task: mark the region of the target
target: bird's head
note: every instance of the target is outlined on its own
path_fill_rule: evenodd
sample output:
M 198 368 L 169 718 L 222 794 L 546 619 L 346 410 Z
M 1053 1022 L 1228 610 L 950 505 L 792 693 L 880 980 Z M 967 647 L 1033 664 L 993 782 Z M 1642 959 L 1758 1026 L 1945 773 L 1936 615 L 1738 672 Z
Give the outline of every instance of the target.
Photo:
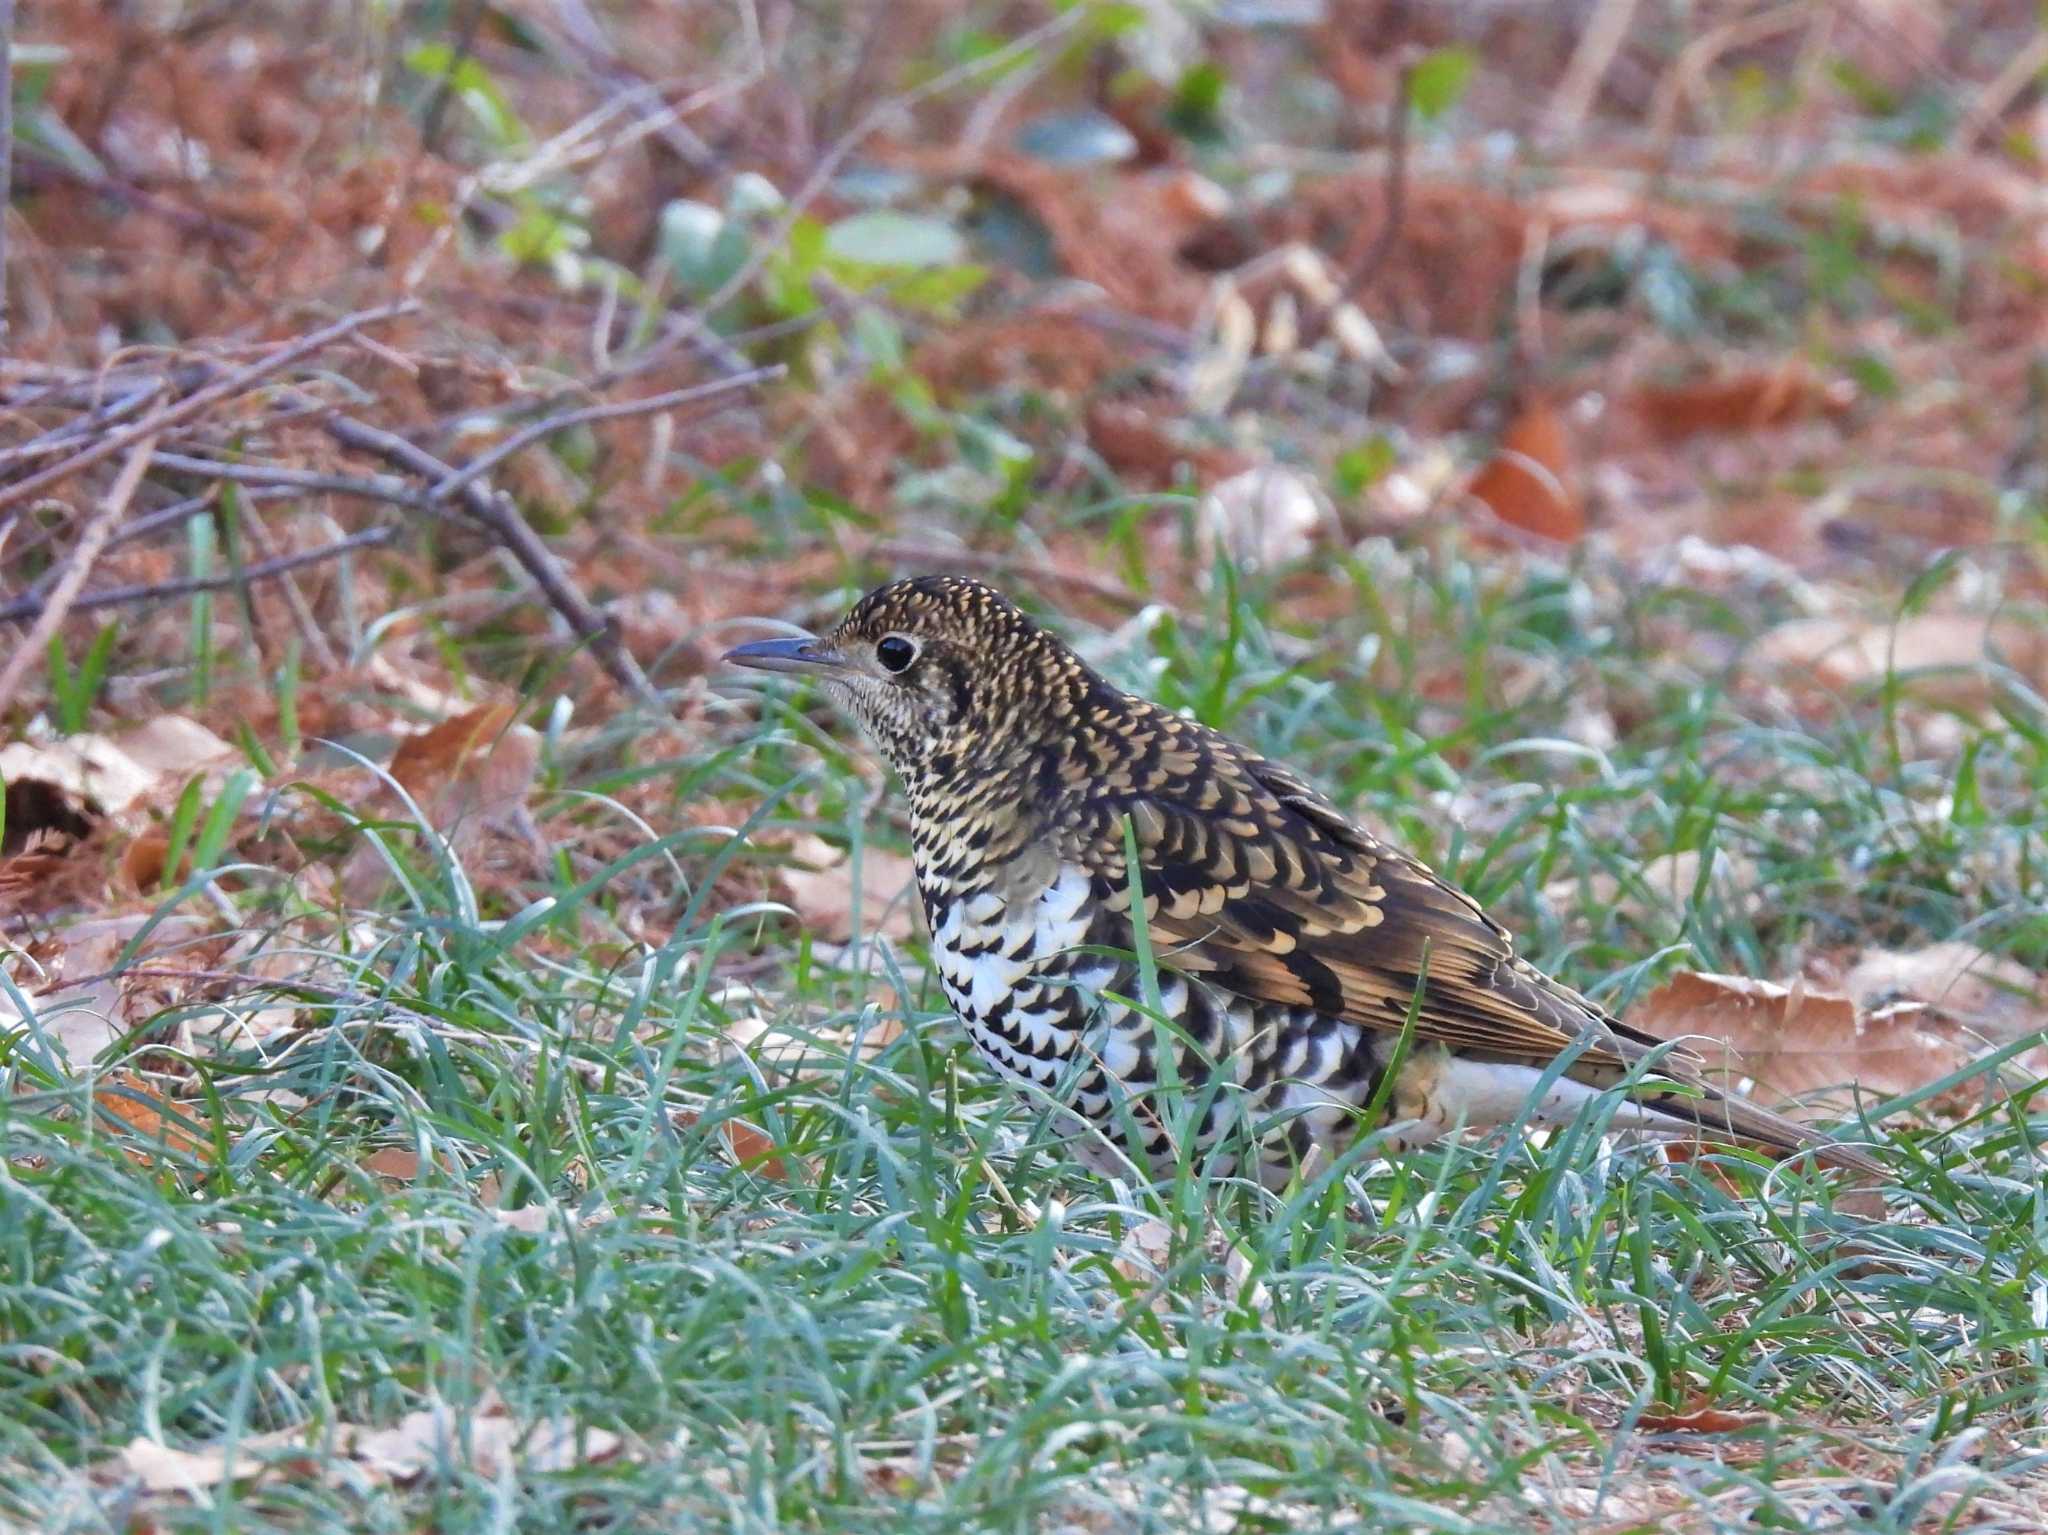
M 892 767 L 913 787 L 1006 762 L 1022 750 L 1071 728 L 1093 678 L 1078 657 L 993 588 L 966 577 L 930 576 L 892 582 L 869 593 L 824 635 L 753 642 L 730 650 L 724 659 L 747 667 L 814 677 L 854 717 Z

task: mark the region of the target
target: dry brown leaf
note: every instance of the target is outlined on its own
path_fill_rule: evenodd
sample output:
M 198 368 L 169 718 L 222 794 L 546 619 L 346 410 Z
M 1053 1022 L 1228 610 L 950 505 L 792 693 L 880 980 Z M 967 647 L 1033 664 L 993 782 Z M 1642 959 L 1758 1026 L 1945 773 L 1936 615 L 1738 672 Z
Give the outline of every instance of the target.
M 779 1181 L 786 1181 L 787 1167 L 781 1156 L 777 1154 L 775 1142 L 763 1131 L 741 1120 L 729 1119 L 721 1123 L 721 1132 L 729 1150 L 739 1166 Z
M 226 765 L 238 756 L 234 747 L 199 723 L 183 716 L 164 714 L 114 738 L 113 744 L 134 766 L 154 776 L 159 784 L 167 782 L 182 784 L 196 774 Z
M 539 767 L 539 736 L 529 728 L 516 725 L 517 703 L 505 702 L 480 706 L 399 742 L 390 765 L 391 775 L 417 802 L 436 828 L 444 831 L 501 815 L 522 804 Z
M 511 1469 L 530 1474 L 558 1472 L 613 1459 L 623 1450 L 623 1440 L 613 1432 L 553 1418 L 523 1425 L 509 1416 L 501 1400 L 491 1393 L 465 1421 L 444 1401 L 406 1415 L 396 1425 L 381 1429 L 351 1427 L 346 1436 L 349 1455 L 371 1472 L 393 1482 L 410 1483 L 446 1464 L 464 1467 L 492 1479 Z
M 1992 680 L 1986 664 L 1994 650 L 2023 672 L 2038 675 L 2044 649 L 2041 636 L 2019 624 L 1998 624 L 1978 615 L 1930 612 L 1890 622 L 1820 617 L 1790 622 L 1765 633 L 1751 653 L 1756 665 L 1780 672 L 1791 685 L 1841 692 L 1878 684 L 1888 673 L 1918 673 L 1907 682 L 1915 696 L 1963 709 L 1984 707 L 1992 698 Z
M 137 1073 L 124 1070 L 105 1073 L 93 1087 L 94 1106 L 104 1116 L 120 1124 L 140 1140 L 191 1156 L 200 1156 L 207 1150 L 207 1143 L 180 1124 L 181 1111 Z M 124 1149 L 135 1159 L 146 1162 L 149 1153 L 132 1145 Z
M 1680 971 L 1631 1011 L 1629 1022 L 1663 1039 L 1684 1039 L 1705 1058 L 1711 1073 L 1745 1085 L 1747 1093 L 1769 1106 L 1827 1091 L 1836 1110 L 1853 1102 L 1852 1094 L 1833 1092 L 1854 1084 L 1879 1097 L 1909 1091 L 1960 1067 L 1966 1059 L 1927 1034 L 1919 1007 L 1895 1008 L 1865 1019 L 1851 999 L 1842 993 L 1719 974 Z
M 512 723 L 517 714 L 516 704 L 504 702 L 482 705 L 405 738 L 398 744 L 390 764 L 390 775 L 415 798 L 425 801 L 478 756 L 487 752 Z
M 362 1169 L 384 1180 L 401 1184 L 409 1184 L 419 1177 L 422 1166 L 421 1158 L 414 1147 L 383 1147 L 371 1153 L 360 1162 Z
M 856 915 L 861 934 L 899 940 L 909 938 L 915 930 L 916 897 L 911 859 L 869 846 L 862 849 L 858 889 L 854 884 L 853 860 L 816 837 L 805 836 L 792 850 L 796 863 L 810 867 L 785 867 L 778 872 L 794 908 L 815 936 L 837 940 L 852 937 Z
M 1966 942 L 1946 941 L 1907 952 L 1868 950 L 1859 956 L 1844 976 L 1845 991 L 1867 1011 L 1879 1010 L 1906 999 L 1919 1002 L 1986 1050 L 2008 1044 L 2048 1027 L 2048 995 L 2040 977 L 2010 958 L 1990 955 Z
M 1490 508 L 1500 521 L 1519 530 L 1562 543 L 1575 542 L 1587 531 L 1584 509 L 1572 484 L 1570 444 L 1563 418 L 1547 401 L 1537 398 L 1527 405 L 1504 433 L 1495 457 L 1482 467 L 1469 486 L 1469 494 Z
M 1630 1012 L 1630 1022 L 1663 1039 L 1685 1039 L 1706 1058 L 1709 1068 L 1769 1105 L 1800 1099 L 1799 1108 L 1818 1115 L 1851 1109 L 1857 1087 L 1866 1100 L 1915 1091 L 1960 1070 L 1996 1044 L 2025 1036 L 2030 1016 L 2039 1028 L 2038 1002 L 2011 1001 L 2012 996 L 2038 998 L 2038 981 L 2009 963 L 1965 955 L 1968 945 L 1941 945 L 1920 955 L 1873 955 L 1853 971 L 1852 992 L 1799 983 L 1789 986 L 1737 976 L 1680 972 Z M 2048 1049 L 2024 1057 L 2022 1069 L 2042 1075 Z M 1965 1101 L 1991 1089 L 1988 1081 L 1975 1094 L 1965 1087 Z
M 788 1172 L 786 1161 L 778 1154 L 775 1142 L 759 1128 L 742 1120 L 727 1119 L 719 1123 L 719 1135 L 738 1166 L 777 1180 L 786 1181 Z M 688 1130 L 700 1123 L 700 1116 L 693 1111 L 683 1110 L 671 1115 L 671 1122 L 678 1130 Z
M 131 1440 L 109 1468 L 115 1477 L 138 1480 L 143 1490 L 153 1494 L 193 1493 L 217 1486 L 223 1482 L 251 1477 L 263 1469 L 264 1462 L 239 1446 L 231 1462 L 225 1445 L 211 1445 L 196 1451 L 182 1451 L 140 1436 Z
M 531 1235 L 537 1235 L 546 1231 L 550 1223 L 550 1208 L 544 1204 L 531 1204 L 513 1209 L 493 1207 L 491 1212 L 494 1219 L 500 1226 Z
M 1770 1422 L 1770 1415 L 1762 1412 L 1740 1412 L 1694 1404 L 1677 1412 L 1645 1412 L 1636 1421 L 1636 1431 L 1643 1433 L 1721 1434 L 1736 1433 Z
M 1330 520 L 1319 487 L 1311 477 L 1286 465 L 1269 464 L 1249 469 L 1222 482 L 1199 500 L 1196 516 L 1208 546 L 1226 551 L 1232 559 L 1250 568 L 1267 570 L 1305 558 L 1313 549 L 1317 534 Z
M 1661 439 L 1674 442 L 1696 434 L 1749 432 L 1775 428 L 1823 411 L 1840 411 L 1853 400 L 1853 389 L 1844 384 L 1823 384 L 1804 363 L 1794 361 L 1774 368 L 1753 370 L 1671 387 L 1648 386 L 1637 390 L 1633 403 L 1647 425 Z
M 152 829 L 135 838 L 124 851 L 121 862 L 122 875 L 129 888 L 138 893 L 154 890 L 161 883 L 169 850 L 169 837 L 164 831 Z

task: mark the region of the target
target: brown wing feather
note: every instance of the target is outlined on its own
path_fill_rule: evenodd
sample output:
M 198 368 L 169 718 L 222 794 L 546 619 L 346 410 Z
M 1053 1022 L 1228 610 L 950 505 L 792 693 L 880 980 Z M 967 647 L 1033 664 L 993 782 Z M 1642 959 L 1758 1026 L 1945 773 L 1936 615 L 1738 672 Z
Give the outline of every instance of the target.
M 1410 1010 L 1426 957 L 1428 980 L 1415 1025 L 1420 1038 L 1465 1050 L 1543 1061 L 1590 1035 L 1580 1060 L 1583 1071 L 1617 1074 L 1657 1042 L 1637 1036 L 1515 956 L 1507 930 L 1427 867 L 1371 837 L 1290 772 L 1182 719 L 1158 711 L 1111 794 L 1090 797 L 1084 816 L 1065 829 L 1066 853 L 1091 869 L 1100 899 L 1112 910 L 1128 909 L 1129 890 L 1122 825 L 1128 815 L 1138 841 L 1151 940 L 1168 962 L 1251 998 L 1316 1008 L 1369 1027 L 1398 1030 Z

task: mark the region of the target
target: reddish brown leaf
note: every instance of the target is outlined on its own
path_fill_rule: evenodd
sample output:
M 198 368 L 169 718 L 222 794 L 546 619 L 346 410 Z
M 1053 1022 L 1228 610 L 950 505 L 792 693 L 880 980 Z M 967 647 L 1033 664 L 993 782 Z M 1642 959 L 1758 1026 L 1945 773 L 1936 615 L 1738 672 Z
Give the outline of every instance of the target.
M 1770 430 L 1824 411 L 1838 411 L 1848 404 L 1853 394 L 1846 386 L 1822 384 L 1803 363 L 1795 361 L 1773 368 L 1752 370 L 1670 387 L 1646 386 L 1636 392 L 1633 404 L 1653 433 L 1669 442 L 1696 435 Z
M 1584 510 L 1571 484 L 1570 445 L 1563 419 L 1549 403 L 1537 397 L 1528 404 L 1504 434 L 1495 457 L 1482 468 L 1469 486 L 1470 494 L 1490 508 L 1501 523 L 1561 543 L 1575 542 L 1586 530 Z
M 1643 1433 L 1723 1434 L 1740 1432 L 1771 1420 L 1768 1414 L 1755 1412 L 1737 1412 L 1700 1405 L 1695 1405 L 1676 1412 L 1646 1412 L 1637 1419 L 1636 1429 Z
M 490 748 L 508 729 L 517 713 L 516 703 L 503 702 L 483 705 L 401 740 L 390 763 L 391 776 L 415 798 L 428 797 Z

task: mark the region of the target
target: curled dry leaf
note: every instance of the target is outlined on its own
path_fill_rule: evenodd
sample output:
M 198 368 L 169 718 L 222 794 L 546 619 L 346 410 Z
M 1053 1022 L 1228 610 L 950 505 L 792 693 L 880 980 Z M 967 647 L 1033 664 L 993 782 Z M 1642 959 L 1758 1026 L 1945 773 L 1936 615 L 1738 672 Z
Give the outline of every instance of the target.
M 917 903 L 911 859 L 870 846 L 862 848 L 856 886 L 854 862 L 846 853 L 813 836 L 803 836 L 792 849 L 794 864 L 778 871 L 794 908 L 815 937 L 849 939 L 855 931 L 855 918 L 861 934 L 903 940 L 914 932 Z
M 1869 955 L 1851 971 L 1850 990 L 1796 983 L 1790 986 L 1736 976 L 1681 971 L 1631 1012 L 1630 1022 L 1663 1039 L 1684 1039 L 1704 1056 L 1710 1069 L 1770 1106 L 1800 1100 L 1792 1109 L 1815 1118 L 1850 1111 L 1858 1088 L 1865 1101 L 1915 1091 L 1955 1073 L 1998 1044 L 2011 1042 L 2044 1025 L 2038 979 L 2016 967 L 1956 943 L 1911 955 Z M 2038 1047 L 2021 1058 L 2020 1071 L 2031 1076 L 2048 1075 L 2048 1048 Z M 1959 1108 L 1981 1099 L 1993 1084 L 1963 1085 L 1957 1095 Z
M 1650 1411 L 1643 1413 L 1635 1422 L 1639 1433 L 1680 1434 L 1723 1434 L 1736 1433 L 1771 1422 L 1770 1414 L 1760 1412 L 1741 1412 L 1693 1404 L 1682 1410 L 1666 1412 Z
M 196 1493 L 228 1481 L 250 1478 L 262 1470 L 265 1462 L 240 1445 L 231 1456 L 225 1443 L 206 1446 L 192 1452 L 176 1449 L 137 1435 L 104 1471 L 110 1478 L 138 1482 L 143 1491 L 154 1494 Z
M 1776 367 L 1740 372 L 1669 387 L 1644 387 L 1636 392 L 1633 405 L 1654 434 L 1668 442 L 1700 434 L 1749 432 L 1780 427 L 1819 413 L 1838 413 L 1854 401 L 1854 388 L 1843 382 L 1823 383 L 1804 362 L 1794 360 Z
M 1561 543 L 1576 542 L 1586 531 L 1585 512 L 1572 482 L 1570 444 L 1563 418 L 1547 401 L 1536 397 L 1517 416 L 1502 437 L 1495 457 L 1482 467 L 1469 486 L 1469 494 L 1487 506 L 1501 522 L 1522 531 Z
M 400 741 L 390 765 L 391 775 L 415 800 L 437 828 L 446 831 L 464 822 L 500 815 L 522 803 L 538 769 L 538 735 L 529 728 L 515 726 L 518 705 L 512 701 L 482 705 Z
M 2027 675 L 2040 676 L 2045 647 L 2040 634 L 2022 625 L 1996 623 L 1978 615 L 1942 612 L 1913 615 L 1894 622 L 1823 617 L 1793 621 L 1767 632 L 1750 653 L 1754 665 L 1780 674 L 1793 687 L 1843 692 L 1874 685 L 1891 673 L 1910 674 L 1910 691 L 1929 702 L 1967 709 L 1982 708 L 1992 699 L 1993 679 L 1987 665 L 1996 654 Z
M 147 1163 L 150 1159 L 149 1146 L 161 1147 L 188 1156 L 202 1156 L 208 1147 L 180 1121 L 189 1117 L 138 1073 L 122 1070 L 104 1074 L 93 1087 L 93 1105 L 101 1115 L 125 1128 L 141 1145 L 130 1144 L 124 1148 L 132 1159 Z
M 1329 517 L 1319 487 L 1311 477 L 1286 465 L 1265 464 L 1224 480 L 1200 500 L 1196 516 L 1208 546 L 1226 551 L 1234 561 L 1252 568 L 1267 569 L 1301 560 L 1312 551 L 1317 534 Z

